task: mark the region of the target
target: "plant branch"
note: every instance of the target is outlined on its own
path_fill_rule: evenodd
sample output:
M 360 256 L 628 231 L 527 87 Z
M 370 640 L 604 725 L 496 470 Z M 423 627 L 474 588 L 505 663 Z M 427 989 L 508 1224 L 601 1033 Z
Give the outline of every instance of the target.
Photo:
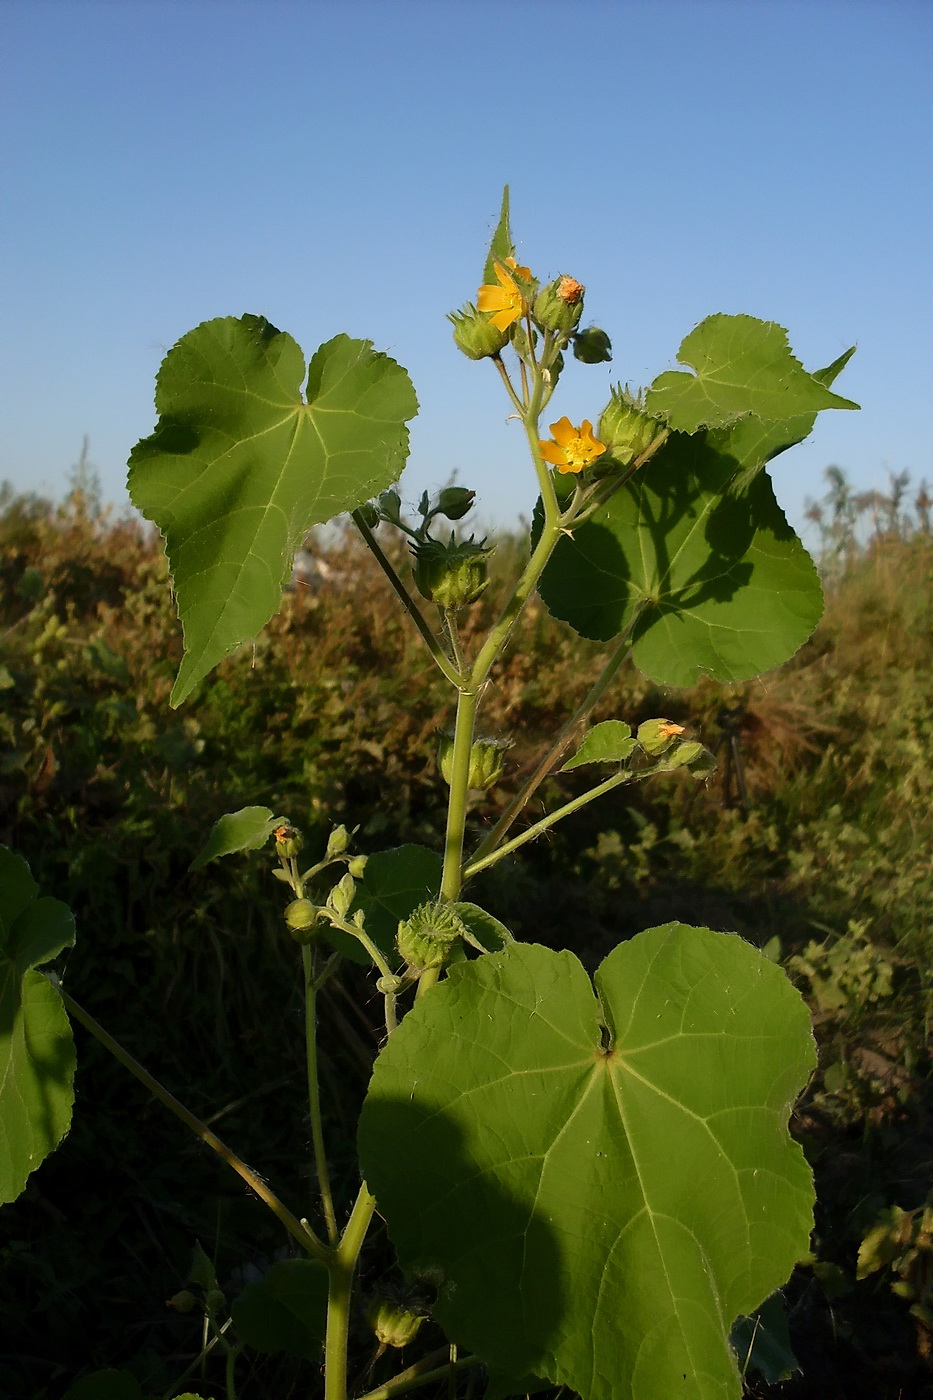
M 426 644 L 436 664 L 451 684 L 460 686 L 462 679 L 441 647 L 428 624 L 370 529 L 358 510 L 352 512 L 352 517 L 363 538 Z
M 317 1024 L 316 1011 L 317 989 L 311 948 L 305 944 L 302 948 L 305 1000 L 305 1029 L 307 1076 L 310 1120 L 314 1158 L 322 1209 L 329 1243 L 333 1248 L 337 1244 L 339 1237 L 330 1182 L 329 1171 L 323 1135 L 317 1055 Z
M 465 882 L 481 871 L 543 833 L 563 818 L 578 810 L 591 801 L 624 783 L 638 780 L 649 775 L 653 770 L 638 773 L 622 770 L 592 789 L 549 814 L 512 840 L 500 846 L 482 859 L 473 859 L 465 868 L 462 875 Z
M 81 1024 L 161 1102 L 240 1175 L 253 1192 L 268 1206 L 296 1241 L 310 1254 L 326 1263 L 332 1253 L 308 1225 L 301 1223 L 257 1174 L 159 1082 L 56 982 L 56 986 L 68 1011 Z
M 366 1393 L 358 1400 L 387 1400 L 423 1385 L 446 1379 L 461 1370 L 481 1364 L 478 1357 L 469 1356 L 435 1367 L 431 1366 L 433 1362 L 443 1356 L 448 1355 L 449 1347 L 443 1347 L 425 1357 L 381 1386 Z
M 329 1275 L 328 1304 L 325 1343 L 325 1400 L 347 1400 L 347 1358 L 352 1284 L 357 1261 L 375 1209 L 375 1199 L 363 1181 L 344 1232 L 328 1263 Z
M 497 846 L 538 787 L 570 745 L 579 726 L 590 714 L 602 697 L 629 653 L 631 633 L 644 604 L 639 604 L 617 641 L 616 645 L 587 695 L 570 718 L 518 793 L 510 801 L 491 830 L 487 833 L 474 854 L 473 861 L 481 859 Z

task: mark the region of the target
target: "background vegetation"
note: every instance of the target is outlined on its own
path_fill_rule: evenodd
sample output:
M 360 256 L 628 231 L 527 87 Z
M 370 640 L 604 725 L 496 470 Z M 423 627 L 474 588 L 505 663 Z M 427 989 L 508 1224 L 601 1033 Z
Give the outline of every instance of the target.
M 134 522 L 111 517 L 85 477 L 62 506 L 5 491 L 0 497 L 0 840 L 27 858 L 41 887 L 75 909 L 79 940 L 65 967 L 68 991 L 305 1214 L 310 1196 L 308 1128 L 302 1116 L 303 1048 L 295 951 L 279 916 L 287 898 L 263 852 L 187 871 L 218 815 L 259 802 L 301 826 L 312 858 L 336 821 L 355 827 L 362 852 L 410 840 L 436 846 L 445 806 L 433 756 L 449 698 L 373 563 L 348 535 L 317 545 L 330 570 L 287 594 L 279 617 L 177 713 L 166 704 L 181 652 L 160 543 Z M 830 469 L 828 497 L 812 511 L 828 593 L 824 623 L 788 666 L 745 686 L 661 693 L 632 668 L 623 670 L 595 718 L 669 716 L 720 752 L 719 770 L 704 787 L 684 775 L 616 793 L 584 810 L 474 886 L 472 895 L 524 938 L 571 947 L 592 966 L 623 936 L 672 918 L 740 932 L 784 964 L 811 1002 L 821 1063 L 793 1125 L 816 1171 L 819 1199 L 814 1255 L 785 1289 L 792 1345 L 803 1370 L 778 1387 L 749 1370 L 749 1395 L 887 1400 L 930 1394 L 933 1347 L 933 1225 L 922 1209 L 933 1182 L 929 1041 L 933 996 L 933 778 L 933 547 L 929 496 L 896 477 L 888 495 L 854 496 L 839 470 Z M 58 1400 L 81 1370 L 113 1365 L 133 1369 L 148 1394 L 169 1390 L 201 1348 L 200 1323 L 165 1304 L 187 1282 L 195 1240 L 206 1250 L 229 1297 L 286 1249 L 273 1219 L 77 1027 L 79 1062 L 74 1128 L 0 1220 L 0 1396 Z M 507 776 L 472 813 L 476 831 L 495 819 L 515 781 L 589 687 L 599 655 L 531 604 L 521 645 L 499 668 L 483 709 L 485 731 L 514 739 Z M 324 1000 L 327 1108 L 348 1147 L 377 1036 L 343 990 L 358 974 L 349 967 Z M 299 1364 L 258 1357 L 243 1399 L 307 1395 Z M 222 1376 L 211 1360 L 189 1382 L 210 1396 Z M 378 1236 L 363 1263 L 375 1283 L 385 1265 Z M 334 1175 L 346 1197 L 356 1188 L 349 1154 Z M 544 785 L 544 804 L 575 785 L 573 773 Z M 479 628 L 495 607 L 495 587 L 476 609 Z M 502 538 L 500 564 L 522 546 Z

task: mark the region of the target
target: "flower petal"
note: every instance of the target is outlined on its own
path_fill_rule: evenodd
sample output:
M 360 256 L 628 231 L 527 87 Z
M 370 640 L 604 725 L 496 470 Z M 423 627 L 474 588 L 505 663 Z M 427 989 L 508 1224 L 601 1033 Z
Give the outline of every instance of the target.
M 568 417 L 564 416 L 556 423 L 550 425 L 552 437 L 560 446 L 565 448 L 578 436 L 577 431 L 571 423 Z
M 566 470 L 566 458 L 564 452 L 555 442 L 542 440 L 539 444 L 541 455 L 546 461 L 562 470 Z

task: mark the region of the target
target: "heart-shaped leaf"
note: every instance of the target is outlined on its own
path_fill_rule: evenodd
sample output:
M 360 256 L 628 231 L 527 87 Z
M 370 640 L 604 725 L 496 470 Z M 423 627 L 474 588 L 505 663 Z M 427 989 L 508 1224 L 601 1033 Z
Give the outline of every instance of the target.
M 189 871 L 196 871 L 211 861 L 225 855 L 258 849 L 265 845 L 272 833 L 284 822 L 284 818 L 275 816 L 265 807 L 253 806 L 222 816 L 215 824 L 205 845 L 189 866 Z
M 551 612 L 589 639 L 608 641 L 633 621 L 633 656 L 637 665 L 657 684 L 689 687 L 704 673 L 728 682 L 749 678 L 786 661 L 810 635 L 822 612 L 822 592 L 815 566 L 777 504 L 766 472 L 761 472 L 740 496 L 728 490 L 739 464 L 728 452 L 714 449 L 705 436 L 674 433 L 654 458 L 591 518 L 560 539 L 540 581 L 540 593 Z
M 453 1340 L 476 1351 L 501 1376 L 543 1376 L 593 1400 L 738 1400 L 742 1385 L 728 1335 L 735 1317 L 752 1313 L 808 1250 L 813 1194 L 809 1169 L 786 1129 L 790 1107 L 815 1063 L 807 1008 L 782 972 L 739 937 L 672 924 L 636 936 L 610 954 L 596 974 L 596 991 L 574 955 L 515 942 L 507 950 L 452 967 L 448 978 L 416 1002 L 378 1059 L 359 1128 L 362 1166 L 405 1270 L 437 1284 L 436 1316 Z
M 75 1055 L 71 1027 L 58 992 L 44 975 L 34 970 L 74 943 L 74 920 L 69 908 L 55 898 L 38 898 L 38 889 L 24 860 L 0 846 L 0 1203 L 17 1199 L 29 1175 L 60 1142 L 71 1123 Z
M 185 641 L 185 655 L 171 696 L 177 706 L 226 654 L 257 634 L 278 608 L 297 546 L 310 527 L 360 505 L 399 477 L 407 456 L 408 432 L 404 425 L 418 410 L 408 373 L 369 343 L 340 335 L 323 345 L 310 361 L 305 399 L 300 395 L 306 360 L 295 341 L 258 316 L 207 321 L 182 338 L 167 355 L 158 374 L 156 400 L 159 422 L 153 434 L 135 446 L 129 462 L 128 490 L 137 509 L 157 524 L 165 539 Z
M 859 405 L 832 392 L 825 383 L 806 371 L 790 350 L 786 331 L 781 326 L 745 315 L 718 314 L 706 318 L 682 341 L 677 358 L 680 363 L 692 366 L 696 373 L 670 370 L 657 377 L 645 396 L 649 413 L 662 416 L 672 429 L 692 434 L 702 427 L 723 427 L 749 414 L 771 422 L 830 408 L 857 409 Z
M 577 751 L 568 762 L 563 765 L 563 771 L 571 770 L 579 766 L 596 762 L 623 762 L 636 748 L 636 741 L 631 735 L 630 726 L 621 721 L 605 721 L 592 727 L 585 736 Z

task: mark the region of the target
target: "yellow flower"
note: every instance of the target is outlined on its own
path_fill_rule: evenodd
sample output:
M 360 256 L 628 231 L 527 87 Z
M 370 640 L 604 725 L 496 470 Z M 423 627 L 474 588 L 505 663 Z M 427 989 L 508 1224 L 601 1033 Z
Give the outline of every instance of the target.
M 594 460 L 606 451 L 606 447 L 593 436 L 592 425 L 589 420 L 584 420 L 579 428 L 573 426 L 566 416 L 550 426 L 553 440 L 539 442 L 541 453 L 545 460 L 555 466 L 561 474 L 579 473 L 591 465 Z
M 494 269 L 499 286 L 488 284 L 479 287 L 476 306 L 480 312 L 495 312 L 490 318 L 490 323 L 502 332 L 525 313 L 526 305 L 522 292 L 510 273 L 510 269 L 526 282 L 531 282 L 531 274 L 528 268 L 518 266 L 514 257 L 508 257 L 504 263 L 494 262 Z
M 658 730 L 658 737 L 663 738 L 674 737 L 684 733 L 684 726 L 665 720 L 660 723 Z

